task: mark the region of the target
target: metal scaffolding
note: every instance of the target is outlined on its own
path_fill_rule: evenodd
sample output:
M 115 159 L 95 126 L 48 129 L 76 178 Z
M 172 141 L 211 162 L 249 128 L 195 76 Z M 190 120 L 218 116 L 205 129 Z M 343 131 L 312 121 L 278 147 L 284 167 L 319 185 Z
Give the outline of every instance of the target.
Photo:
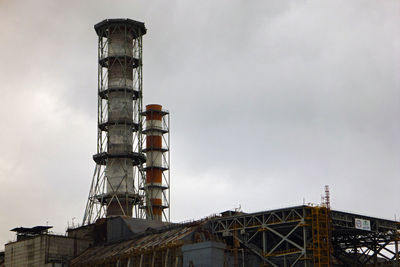
M 330 249 L 331 245 L 330 234 L 329 235 L 331 222 L 330 214 L 330 210 L 326 207 L 320 206 L 310 207 L 311 211 L 312 248 L 313 252 L 313 266 L 318 267 L 330 267 L 330 261 L 331 253 Z
M 147 159 L 143 154 L 142 115 L 142 36 L 147 32 L 143 23 L 128 19 L 107 19 L 95 25 L 95 29 L 98 36 L 98 119 L 97 152 L 93 157 L 96 165 L 87 203 L 83 220 L 84 225 L 89 224 L 102 217 L 116 215 L 133 216 L 139 218 L 144 218 L 146 214 L 142 207 L 146 197 L 140 190 L 144 185 L 144 172 L 143 165 Z

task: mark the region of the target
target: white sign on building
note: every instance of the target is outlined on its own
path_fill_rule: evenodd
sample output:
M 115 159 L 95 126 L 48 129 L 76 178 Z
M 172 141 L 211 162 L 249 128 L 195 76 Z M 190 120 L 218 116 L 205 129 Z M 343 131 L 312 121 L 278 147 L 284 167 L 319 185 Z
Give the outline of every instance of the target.
M 371 228 L 370 221 L 368 220 L 357 218 L 355 218 L 355 228 L 358 229 L 369 231 L 371 231 Z

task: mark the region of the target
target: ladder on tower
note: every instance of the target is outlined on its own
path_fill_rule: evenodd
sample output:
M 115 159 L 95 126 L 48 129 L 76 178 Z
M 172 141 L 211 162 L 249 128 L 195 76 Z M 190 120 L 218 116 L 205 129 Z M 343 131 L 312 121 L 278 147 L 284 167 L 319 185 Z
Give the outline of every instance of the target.
M 311 207 L 312 223 L 312 233 L 313 243 L 312 247 L 313 251 L 313 267 L 330 267 L 330 222 L 331 224 L 330 215 L 330 209 L 326 207 L 322 206 Z

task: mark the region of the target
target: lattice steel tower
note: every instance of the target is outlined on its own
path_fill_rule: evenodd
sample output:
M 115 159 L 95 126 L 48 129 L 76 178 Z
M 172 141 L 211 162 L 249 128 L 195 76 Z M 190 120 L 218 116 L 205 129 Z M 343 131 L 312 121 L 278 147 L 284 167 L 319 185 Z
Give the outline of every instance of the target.
M 98 36 L 98 122 L 97 153 L 93 156 L 96 166 L 83 220 L 84 225 L 92 223 L 99 218 L 117 215 L 132 216 L 139 218 L 145 218 L 146 214 L 151 214 L 151 207 L 144 203 L 152 203 L 148 200 L 142 188 L 146 188 L 143 164 L 147 161 L 142 149 L 143 144 L 142 129 L 142 37 L 147 32 L 144 23 L 128 19 L 107 19 L 95 25 L 95 30 Z

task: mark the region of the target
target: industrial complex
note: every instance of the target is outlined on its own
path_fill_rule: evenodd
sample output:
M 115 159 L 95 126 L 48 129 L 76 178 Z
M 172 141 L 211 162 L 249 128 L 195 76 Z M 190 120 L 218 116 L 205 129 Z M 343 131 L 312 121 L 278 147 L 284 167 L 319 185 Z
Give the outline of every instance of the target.
M 82 223 L 79 227 L 69 228 L 63 236 L 51 233 L 51 226 L 20 227 L 10 230 L 16 233 L 16 241 L 5 244 L 5 251 L 0 254 L 0 267 L 33 267 L 42 266 L 63 267 L 67 266 L 120 267 L 201 267 L 298 266 L 399 266 L 399 251 L 398 247 L 400 224 L 394 221 L 334 210 L 330 207 L 329 189 L 327 185 L 322 203 L 315 205 L 303 205 L 253 213 L 248 213 L 237 210 L 228 210 L 200 220 L 183 223 L 170 222 L 170 128 L 169 112 L 158 104 L 143 105 L 142 40 L 147 31 L 144 23 L 128 19 L 105 19 L 94 26 L 98 39 L 98 110 L 97 151 L 93 157 L 95 168 Z

